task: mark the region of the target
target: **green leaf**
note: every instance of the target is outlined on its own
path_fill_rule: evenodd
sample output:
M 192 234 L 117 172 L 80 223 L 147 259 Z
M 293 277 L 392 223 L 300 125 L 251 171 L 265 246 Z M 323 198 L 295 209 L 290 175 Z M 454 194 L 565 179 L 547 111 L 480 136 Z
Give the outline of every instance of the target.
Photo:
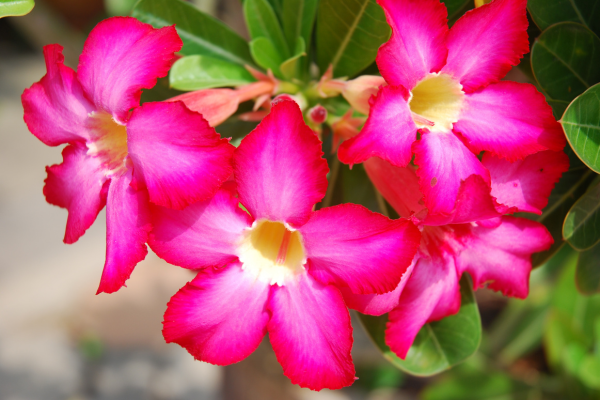
M 390 36 L 390 29 L 382 9 L 374 0 L 320 0 L 317 17 L 316 39 L 317 53 L 317 63 L 322 74 L 326 71 L 329 65 L 333 65 L 334 77 L 340 77 L 345 76 L 352 77 L 370 65 L 375 59 L 378 49 Z
M 547 99 L 548 104 L 552 107 L 553 113 L 553 115 L 556 120 L 560 120 L 562 117 L 569 104 L 569 102 L 560 100 L 555 100 Z
M 592 295 L 596 293 L 600 293 L 600 243 L 590 249 L 581 253 L 577 264 L 576 275 L 575 277 L 577 288 L 583 295 Z
M 527 6 L 532 18 L 541 30 L 545 30 L 552 25 L 560 22 L 569 21 L 580 23 L 593 30 L 598 33 L 600 26 L 600 0 L 529 0 Z
M 588 355 L 582 362 L 579 369 L 579 377 L 582 382 L 588 387 L 596 389 L 600 389 L 600 357 Z
M 360 315 L 361 320 L 365 328 L 387 360 L 399 368 L 413 375 L 422 376 L 434 375 L 463 361 L 476 352 L 479 346 L 481 337 L 481 322 L 470 279 L 466 273 L 460 281 L 461 291 L 461 307 L 458 314 L 427 324 L 421 329 L 407 355 L 405 360 L 398 358 L 385 343 L 385 329 L 387 321 L 387 315 L 379 317 Z
M 133 8 L 137 1 L 138 0 L 104 0 L 104 5 L 107 13 L 111 16 L 125 16 L 130 14 Z
M 27 14 L 33 9 L 34 5 L 34 0 L 0 0 L 0 18 L 10 16 L 22 16 Z
M 281 53 L 279 53 L 274 44 L 266 37 L 260 37 L 250 42 L 250 49 L 252 56 L 258 65 L 268 70 L 269 68 L 278 77 L 282 77 L 280 69 L 280 65 L 284 62 Z
M 597 84 L 575 99 L 569 106 L 565 112 L 561 121 L 560 121 L 570 144 L 577 155 L 587 166 L 596 172 L 600 172 L 600 84 Z
M 448 14 L 448 20 L 452 20 L 460 16 L 462 10 L 467 6 L 473 6 L 473 0 L 443 0 L 443 2 L 447 8 Z
M 600 241 L 600 183 L 595 183 L 573 206 L 566 217 L 563 228 L 563 237 L 577 250 L 582 251 L 590 249 Z
M 540 86 L 550 98 L 569 102 L 594 84 L 600 82 L 600 40 L 596 34 L 580 24 L 569 22 L 564 22 L 555 25 L 544 31 L 534 43 L 531 53 L 531 61 L 533 72 Z
M 297 46 L 297 38 L 301 36 L 307 48 L 310 45 L 313 28 L 315 20 L 317 7 L 319 0 L 286 0 L 283 4 L 282 17 L 284 33 L 289 48 L 292 49 Z
M 234 64 L 217 59 L 199 55 L 194 55 L 181 58 L 175 62 L 170 71 L 170 85 L 175 89 L 185 91 L 189 91 L 219 87 L 236 86 L 241 85 L 255 81 L 251 74 L 243 67 L 238 64 Z
M 227 26 L 218 20 L 202 12 L 190 4 L 179 0 L 139 0 L 132 13 L 133 17 L 150 24 L 157 28 L 174 24 L 184 44 L 181 53 L 185 55 L 193 55 L 197 54 L 207 56 L 242 65 L 254 65 L 247 42 Z
M 280 66 L 281 73 L 285 79 L 290 80 L 294 78 L 299 78 L 301 74 L 302 62 L 306 54 L 304 40 L 302 37 L 298 37 L 295 53 L 295 55 L 282 63 Z
M 272 44 L 274 48 L 283 60 L 289 58 L 292 54 L 286 42 L 281 26 L 273 9 L 267 0 L 244 0 L 244 14 L 245 18 L 251 38 L 255 40 L 259 38 L 267 38 Z
M 469 371 L 469 374 L 464 373 L 452 379 L 447 379 L 427 385 L 419 398 L 426 400 L 482 400 L 486 399 L 493 400 L 526 400 L 534 398 L 531 394 L 531 388 L 522 382 L 512 378 L 508 374 L 499 372 L 494 372 L 487 370 L 480 371 Z

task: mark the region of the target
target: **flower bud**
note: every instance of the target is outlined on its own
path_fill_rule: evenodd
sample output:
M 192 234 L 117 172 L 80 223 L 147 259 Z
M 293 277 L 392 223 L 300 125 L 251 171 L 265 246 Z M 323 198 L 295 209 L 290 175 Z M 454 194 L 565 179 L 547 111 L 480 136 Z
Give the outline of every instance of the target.
M 376 76 L 364 75 L 347 82 L 342 93 L 344 98 L 347 100 L 354 109 L 363 114 L 367 115 L 369 114 L 370 106 L 369 99 L 378 92 L 380 86 L 386 84 L 385 80 L 380 76 Z
M 308 111 L 308 116 L 310 121 L 315 124 L 321 124 L 326 121 L 327 115 L 327 111 L 322 105 L 318 104 L 312 108 Z

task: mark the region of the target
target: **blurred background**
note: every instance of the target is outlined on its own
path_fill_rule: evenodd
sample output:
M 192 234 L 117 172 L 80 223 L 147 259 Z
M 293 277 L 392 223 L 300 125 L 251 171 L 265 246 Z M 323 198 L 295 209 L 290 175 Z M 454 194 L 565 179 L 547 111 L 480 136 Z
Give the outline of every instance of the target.
M 485 332 L 480 351 L 459 367 L 430 379 L 408 376 L 385 361 L 353 315 L 355 341 L 353 355 L 359 379 L 350 389 L 314 392 L 293 386 L 281 371 L 267 339 L 250 358 L 229 367 L 218 367 L 196 361 L 180 346 L 165 344 L 161 334 L 162 316 L 170 296 L 194 276 L 188 271 L 170 266 L 151 253 L 135 270 L 127 287 L 112 295 L 95 295 L 104 260 L 105 240 L 105 215 L 103 211 L 94 225 L 75 245 L 62 244 L 67 211 L 47 204 L 42 193 L 46 166 L 62 162 L 59 148 L 48 148 L 29 133 L 23 121 L 20 93 L 45 74 L 42 46 L 53 42 L 65 46 L 66 64 L 75 68 L 86 35 L 98 21 L 112 15 L 127 15 L 135 0 L 37 0 L 34 10 L 25 17 L 0 18 L 0 400 L 143 400 L 148 399 L 205 400 L 329 400 L 492 399 L 496 400 L 560 398 L 565 389 L 576 399 L 600 397 L 585 382 L 570 375 L 569 357 L 575 360 L 579 353 L 569 342 L 600 341 L 599 297 L 585 298 L 576 292 L 573 275 L 576 257 L 567 244 L 553 261 L 533 271 L 532 292 L 527 301 L 509 301 L 487 289 L 476 292 Z M 247 39 L 240 0 L 195 0 L 197 7 L 221 19 Z M 147 98 L 164 98 L 169 84 L 163 79 Z M 529 75 L 515 68 L 507 79 L 527 82 Z M 600 385 L 600 367 L 588 371 L 590 385 Z M 572 328 L 573 336 L 563 334 L 565 327 Z

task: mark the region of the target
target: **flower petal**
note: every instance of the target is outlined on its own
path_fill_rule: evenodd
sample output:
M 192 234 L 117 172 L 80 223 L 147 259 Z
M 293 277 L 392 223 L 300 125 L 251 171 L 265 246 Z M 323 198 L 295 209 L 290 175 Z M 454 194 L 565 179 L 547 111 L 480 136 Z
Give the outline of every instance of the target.
M 268 327 L 269 337 L 276 356 L 283 369 L 285 375 L 291 379 L 292 383 L 315 390 L 328 389 L 339 389 L 352 384 L 355 379 L 355 371 L 350 353 L 353 340 L 349 314 L 339 291 L 332 285 L 323 285 L 306 274 L 299 274 L 297 281 L 292 281 L 281 287 L 273 286 L 268 307 L 272 314 Z
M 423 133 L 421 139 L 413 144 L 415 155 L 414 163 L 418 166 L 417 173 L 420 179 L 420 187 L 425 199 L 425 204 L 431 214 L 449 214 L 454 210 L 461 183 L 463 181 L 473 174 L 480 176 L 488 186 L 490 181 L 489 173 L 473 153 L 467 149 L 463 143 L 453 134 L 449 133 L 442 134 L 438 133 Z
M 458 312 L 460 307 L 460 295 L 457 275 L 452 256 L 448 254 L 443 254 L 438 257 L 430 258 L 423 257 L 419 259 L 402 293 L 398 306 L 390 313 L 385 338 L 385 342 L 397 356 L 404 360 L 419 331 L 426 323 Z
M 130 185 L 132 180 L 132 173 L 130 169 L 120 176 L 112 176 L 108 191 L 106 219 L 107 227 L 107 240 L 106 259 L 98 292 L 113 293 L 121 288 L 129 278 L 136 264 L 147 256 L 146 242 L 151 228 L 148 207 L 148 198 L 145 190 L 136 190 Z
M 416 139 L 417 127 L 413 121 L 407 100 L 408 92 L 402 87 L 385 86 L 380 89 L 376 97 L 372 99 L 371 110 L 367 120 L 359 135 L 344 141 L 337 152 L 341 162 L 352 165 L 363 162 L 371 157 L 377 156 L 390 162 L 394 165 L 402 167 L 407 165 L 412 158 L 411 145 Z
M 236 247 L 244 229 L 252 225 L 252 218 L 238 206 L 238 200 L 232 192 L 226 189 L 220 189 L 213 198 L 193 204 L 181 211 L 155 206 L 151 206 L 151 213 L 153 228 L 149 241 L 149 245 L 156 254 L 171 264 L 191 269 L 198 269 L 210 267 L 221 267 L 230 263 L 237 261 Z
M 94 222 L 98 214 L 106 204 L 106 199 L 109 182 L 106 177 L 100 161 L 96 158 L 87 156 L 87 148 L 80 144 L 66 146 L 63 152 L 63 164 L 55 165 L 46 168 L 48 174 L 44 188 L 44 194 L 48 203 L 67 209 L 69 213 L 68 216 L 64 242 L 68 244 L 75 243 Z
M 520 58 L 529 51 L 529 45 L 527 31 L 528 23 L 526 13 L 526 0 L 495 0 L 490 3 L 469 11 L 454 24 L 449 33 L 447 40 L 448 54 L 447 63 L 442 72 L 451 74 L 462 83 L 465 92 L 469 93 L 502 79 L 511 68 L 519 63 Z
M 198 360 L 218 365 L 226 365 L 241 361 L 249 355 L 257 348 L 265 334 L 269 316 L 266 306 L 269 296 L 269 284 L 255 279 L 253 275 L 243 271 L 237 262 L 221 269 L 209 268 L 200 271 L 196 277 L 171 298 L 164 316 L 163 334 L 167 343 L 175 342 L 186 349 Z
M 273 106 L 270 114 L 259 124 L 257 128 L 244 138 L 234 154 L 234 172 L 240 201 L 255 219 L 267 219 L 271 221 L 287 222 L 292 225 L 301 226 L 310 217 L 313 206 L 324 197 L 327 187 L 326 175 L 328 171 L 327 163 L 324 158 L 320 141 L 315 134 L 305 123 L 299 106 L 293 100 L 281 100 Z
M 489 151 L 498 156 L 513 161 L 543 150 L 561 151 L 566 144 L 564 135 L 560 124 L 554 119 L 551 108 L 546 102 L 544 97 L 533 85 L 506 81 L 502 81 L 466 96 L 465 104 L 458 121 L 454 125 L 454 130 L 461 133 L 467 140 L 469 146 L 476 154 L 484 150 Z
M 191 110 L 200 113 L 208 122 L 213 127 L 217 126 L 226 120 L 237 111 L 239 103 L 239 95 L 235 90 L 229 89 L 206 89 L 182 94 L 167 100 L 168 102 L 181 101 Z
M 400 85 L 410 90 L 429 73 L 438 71 L 444 66 L 448 52 L 445 44 L 448 31 L 446 7 L 438 0 L 377 0 L 385 11 L 387 20 L 392 29 L 392 35 L 389 41 L 380 47 L 376 61 L 382 75 L 390 85 Z
M 491 228 L 474 224 L 453 226 L 456 239 L 464 249 L 458 253 L 456 260 L 458 273 L 468 272 L 472 276 L 475 289 L 486 286 L 494 290 L 500 291 L 505 295 L 525 299 L 528 294 L 529 275 L 531 270 L 531 255 L 536 252 L 547 250 L 553 243 L 552 237 L 544 226 L 540 223 L 523 218 L 504 216 L 499 226 Z
M 569 167 L 569 157 L 563 152 L 544 151 L 529 156 L 520 161 L 510 162 L 496 157 L 489 153 L 485 153 L 482 159 L 482 163 L 489 171 L 491 176 L 492 194 L 501 203 L 511 207 L 516 207 L 518 211 L 535 213 L 539 215 L 548 202 L 548 198 L 554 186 L 559 180 L 563 172 L 567 171 Z
M 86 93 L 98 108 L 111 113 L 121 124 L 126 121 L 130 109 L 139 106 L 142 89 L 150 89 L 156 84 L 157 78 L 166 76 L 175 57 L 174 53 L 180 50 L 183 44 L 173 26 L 156 29 L 131 17 L 113 17 L 100 22 L 90 33 L 85 43 L 80 59 L 77 75 Z
M 86 98 L 74 71 L 64 65 L 63 47 L 59 45 L 48 45 L 43 48 L 47 72 L 42 79 L 23 92 L 22 99 L 24 110 L 24 119 L 30 131 L 46 145 L 55 146 L 65 143 L 88 139 L 89 135 L 85 126 L 85 122 L 89 113 L 94 111 L 94 107 Z
M 128 123 L 127 128 L 129 154 L 135 166 L 135 185 L 147 187 L 150 201 L 161 206 L 177 209 L 182 209 L 190 204 L 207 198 L 213 195 L 232 172 L 231 160 L 234 148 L 226 139 L 222 139 L 200 114 L 190 111 L 181 102 L 173 103 L 156 102 L 144 104 L 134 110 Z
M 307 255 L 309 274 L 322 283 L 348 287 L 356 294 L 382 294 L 394 290 L 413 259 L 421 239 L 420 232 L 413 223 L 407 220 L 391 220 L 383 215 L 372 212 L 363 206 L 352 204 L 344 204 L 326 208 L 316 211 L 307 223 L 299 229 Z

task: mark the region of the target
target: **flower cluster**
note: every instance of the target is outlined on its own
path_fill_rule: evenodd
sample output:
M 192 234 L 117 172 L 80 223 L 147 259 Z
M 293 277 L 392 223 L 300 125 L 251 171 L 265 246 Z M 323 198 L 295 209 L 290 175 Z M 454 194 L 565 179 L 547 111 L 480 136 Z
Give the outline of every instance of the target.
M 525 0 L 497 0 L 469 12 L 448 30 L 446 7 L 437 0 L 379 0 L 392 30 L 392 38 L 379 49 L 377 63 L 382 76 L 362 76 L 350 81 L 334 79 L 330 68 L 308 91 L 319 99 L 342 95 L 354 109 L 368 117 L 354 116 L 352 109 L 340 117 L 331 117 L 321 104 L 309 104 L 294 84 L 278 81 L 272 74 L 251 70 L 257 82 L 232 89 L 209 89 L 189 93 L 161 102 L 140 103 L 140 94 L 166 75 L 182 44 L 173 26 L 156 29 L 133 18 L 112 18 L 99 23 L 87 39 L 76 72 L 64 65 L 60 45 L 45 46 L 47 74 L 22 94 L 26 122 L 31 132 L 48 146 L 65 145 L 62 164 L 49 167 L 44 193 L 48 202 L 69 210 L 64 242 L 73 244 L 95 220 L 102 207 L 107 209 L 107 243 L 106 260 L 98 292 L 114 292 L 121 288 L 147 252 L 146 245 L 169 263 L 196 271 L 198 275 L 170 299 L 164 318 L 164 338 L 185 347 L 196 359 L 220 365 L 238 362 L 253 352 L 267 332 L 279 363 L 292 382 L 316 390 L 349 386 L 356 378 L 351 356 L 352 332 L 348 307 L 370 315 L 390 314 L 385 341 L 399 357 L 404 358 L 422 325 L 458 312 L 460 301 L 458 281 L 464 272 L 470 273 L 475 288 L 486 286 L 510 296 L 526 298 L 532 253 L 548 249 L 553 239 L 540 223 L 508 215 L 517 212 L 541 213 L 552 188 L 568 166 L 564 137 L 542 95 L 531 85 L 500 80 L 528 49 Z M 329 171 L 320 140 L 321 124 L 329 123 L 340 161 L 349 164 L 362 163 L 375 186 L 402 218 L 393 220 L 352 203 L 316 208 L 327 192 Z M 255 108 L 241 118 L 261 122 L 236 148 L 218 135 L 214 128 L 236 112 L 240 103 L 255 99 Z

